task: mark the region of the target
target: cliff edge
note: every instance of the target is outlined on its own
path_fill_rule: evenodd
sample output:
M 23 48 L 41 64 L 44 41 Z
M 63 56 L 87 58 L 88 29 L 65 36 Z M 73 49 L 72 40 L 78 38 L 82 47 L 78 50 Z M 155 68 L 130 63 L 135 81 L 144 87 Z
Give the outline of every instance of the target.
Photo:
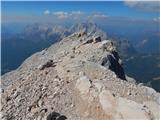
M 102 37 L 97 35 L 89 35 L 85 32 L 77 32 L 56 43 L 49 48 L 35 54 L 30 57 L 16 70 L 2 76 L 1 93 L 1 115 L 3 120 L 121 120 L 119 119 L 127 120 L 131 119 L 144 120 L 156 120 L 160 119 L 160 94 L 151 88 L 135 83 L 131 81 L 127 81 L 119 56 L 115 47 L 111 40 L 102 39 Z

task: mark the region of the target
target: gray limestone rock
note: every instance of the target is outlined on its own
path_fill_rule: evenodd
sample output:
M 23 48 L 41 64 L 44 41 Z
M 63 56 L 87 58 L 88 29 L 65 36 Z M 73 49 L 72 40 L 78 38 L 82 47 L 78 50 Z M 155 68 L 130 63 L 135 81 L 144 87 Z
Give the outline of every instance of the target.
M 95 120 L 136 119 L 144 119 L 151 120 L 160 118 L 158 113 L 160 106 L 159 102 L 160 98 L 158 93 L 152 89 L 144 87 L 144 85 L 136 85 L 135 83 L 126 81 L 122 65 L 120 63 L 120 58 L 114 46 L 110 40 L 104 41 L 103 36 L 95 34 L 97 28 L 93 27 L 85 29 L 77 36 L 77 33 L 68 37 L 46 49 L 45 51 L 39 52 L 26 59 L 22 65 L 16 70 L 2 76 L 2 83 L 1 88 L 3 88 L 3 92 L 1 92 L 1 100 L 2 106 L 1 111 L 2 115 L 2 119 L 7 120 L 79 120 Z M 84 28 L 83 26 L 79 25 L 76 29 Z M 88 44 L 81 44 L 87 40 Z M 94 37 L 99 36 L 101 37 Z

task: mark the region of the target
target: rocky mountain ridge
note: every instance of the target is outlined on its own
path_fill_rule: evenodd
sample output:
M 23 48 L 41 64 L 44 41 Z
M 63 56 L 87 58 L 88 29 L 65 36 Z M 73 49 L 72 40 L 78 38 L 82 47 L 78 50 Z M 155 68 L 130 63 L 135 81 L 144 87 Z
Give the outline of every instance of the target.
M 139 84 L 138 85 L 132 81 L 127 81 L 120 59 L 115 46 L 112 41 L 103 39 L 101 36 L 94 34 L 94 35 L 86 33 L 86 31 L 81 31 L 83 32 L 74 33 L 70 36 L 65 38 L 61 41 L 56 43 L 47 49 L 37 53 L 30 57 L 16 70 L 2 76 L 1 97 L 2 105 L 1 110 L 2 120 L 17 120 L 21 119 L 30 120 L 66 120 L 64 119 L 73 120 L 103 120 L 134 119 L 155 120 L 160 118 L 159 109 L 160 111 L 160 94 L 152 89 Z
M 34 23 L 36 24 L 27 25 L 21 33 L 13 34 L 2 34 L 2 69 L 1 74 L 3 74 L 12 70 L 16 69 L 23 61 L 34 53 L 42 50 L 49 47 L 50 46 L 56 42 L 59 41 L 75 32 L 84 31 L 89 33 L 87 34 L 94 34 L 99 35 L 104 37 L 102 38 L 106 38 L 106 33 L 101 30 L 95 23 L 88 22 L 86 23 L 80 23 L 74 24 L 68 27 L 64 25 L 55 25 L 50 23 L 46 24 L 42 24 Z

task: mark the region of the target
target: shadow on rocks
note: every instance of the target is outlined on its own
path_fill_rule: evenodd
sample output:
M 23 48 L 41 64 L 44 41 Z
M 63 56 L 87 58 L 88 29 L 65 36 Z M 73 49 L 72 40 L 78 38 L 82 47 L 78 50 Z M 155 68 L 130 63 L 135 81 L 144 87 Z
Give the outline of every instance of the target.
M 47 117 L 47 120 L 66 120 L 68 118 L 66 116 L 62 115 L 60 115 L 60 114 L 56 112 L 54 112 L 50 113 Z

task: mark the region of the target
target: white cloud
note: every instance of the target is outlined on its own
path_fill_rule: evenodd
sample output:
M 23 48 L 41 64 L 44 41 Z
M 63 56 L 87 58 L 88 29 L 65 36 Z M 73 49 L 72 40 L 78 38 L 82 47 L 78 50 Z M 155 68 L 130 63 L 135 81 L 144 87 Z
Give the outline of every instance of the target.
M 66 19 L 70 20 L 68 19 L 73 20 L 71 19 L 78 20 L 82 20 L 90 18 L 92 19 L 92 18 L 96 20 L 105 20 L 108 16 L 102 13 L 96 13 L 98 12 L 94 13 L 90 13 L 79 11 L 72 11 L 68 12 L 62 11 L 56 11 L 50 12 L 52 11 L 47 10 L 43 12 L 45 13 L 43 14 L 51 14 L 52 13 L 52 17 L 56 18 L 60 20 L 68 20 Z
M 45 10 L 44 13 L 46 15 L 50 14 L 50 11 L 49 10 Z
M 65 19 L 69 17 L 69 13 L 61 11 L 55 11 L 57 12 L 53 12 L 53 16 L 54 15 L 61 19 Z
M 63 11 L 57 11 L 52 13 L 55 15 L 68 15 L 68 13 Z
M 124 4 L 127 6 L 138 9 L 150 12 L 159 12 L 160 10 L 160 1 L 140 1 L 126 0 L 128 1 L 124 1 Z
M 87 18 L 92 20 L 99 21 L 105 21 L 109 16 L 106 15 L 102 13 L 92 13 L 90 16 L 89 14 Z
M 94 13 L 93 18 L 106 18 L 109 17 L 103 14 L 95 14 Z
M 156 17 L 158 18 L 153 18 L 153 21 L 158 22 L 160 22 L 160 17 Z
M 80 11 L 73 11 L 69 12 L 59 11 L 55 11 L 57 12 L 53 12 L 53 15 L 57 16 L 59 19 L 64 19 L 71 18 L 72 16 L 73 19 L 84 15 L 86 14 Z
M 86 14 L 84 12 L 78 11 L 73 11 L 69 14 L 74 15 L 81 15 Z

